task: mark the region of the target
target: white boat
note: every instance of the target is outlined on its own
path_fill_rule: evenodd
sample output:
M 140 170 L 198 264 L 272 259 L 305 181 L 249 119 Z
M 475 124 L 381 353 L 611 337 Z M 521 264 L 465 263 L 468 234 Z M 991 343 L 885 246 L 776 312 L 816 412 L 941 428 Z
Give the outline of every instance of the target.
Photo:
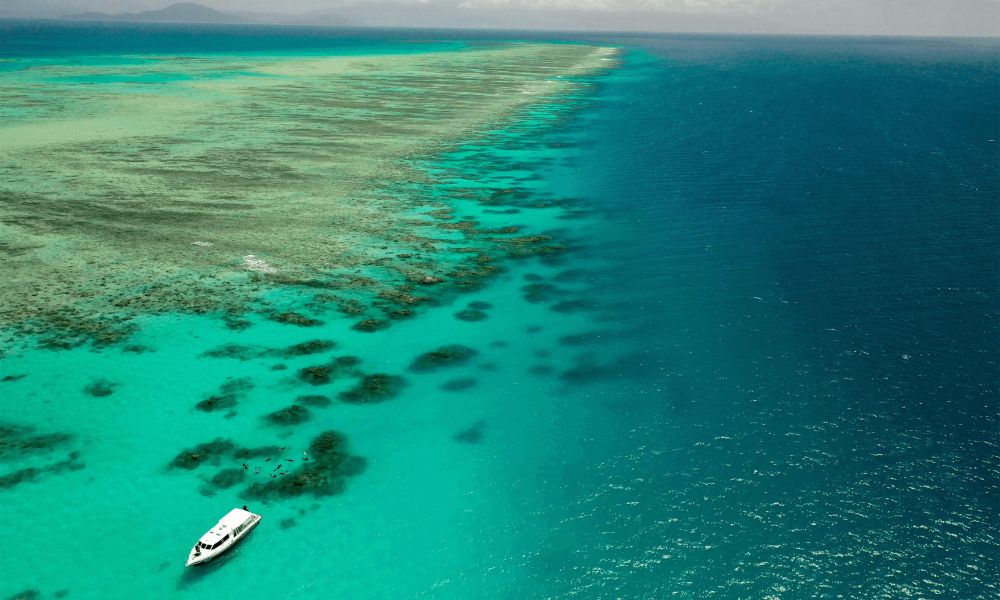
M 191 566 L 207 562 L 217 557 L 230 549 L 250 533 L 253 528 L 261 521 L 261 516 L 248 511 L 244 509 L 235 508 L 223 517 L 212 529 L 205 533 L 190 551 L 186 566 Z

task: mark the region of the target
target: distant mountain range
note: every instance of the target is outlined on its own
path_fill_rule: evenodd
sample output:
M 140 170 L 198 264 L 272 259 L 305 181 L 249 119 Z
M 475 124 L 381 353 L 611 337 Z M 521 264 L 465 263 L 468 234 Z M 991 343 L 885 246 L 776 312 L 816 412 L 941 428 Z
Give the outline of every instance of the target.
M 96 12 L 88 12 L 66 15 L 62 17 L 70 19 L 105 21 L 171 22 L 178 23 L 241 23 L 247 21 L 243 18 L 234 14 L 222 12 L 203 5 L 191 2 L 182 2 L 173 4 L 162 9 L 131 13 L 124 13 L 112 14 Z
M 713 3 L 703 0 L 328 0 L 332 7 L 298 14 L 275 12 L 252 12 L 235 8 L 223 11 L 193 2 L 180 2 L 160 9 L 121 13 L 110 12 L 110 7 L 129 6 L 148 9 L 157 6 L 157 0 L 0 0 L 0 19 L 66 19 L 104 21 L 335 26 L 368 26 L 414 28 L 470 28 L 616 31 L 725 32 L 756 33 L 826 33 L 920 35 L 1000 35 L 1000 0 L 963 0 L 969 10 L 956 10 L 941 0 L 885 0 L 895 8 L 871 16 L 871 0 L 842 0 L 812 3 L 815 14 L 804 23 L 801 16 L 791 21 L 792 12 L 757 11 L 753 13 L 736 11 L 725 13 L 701 9 Z M 292 9 L 288 3 L 255 1 L 247 4 L 277 11 Z M 237 0 L 210 0 L 220 6 L 235 7 L 246 4 Z M 105 7 L 105 12 L 93 12 L 95 6 Z
M 301 25 L 326 26 L 365 26 L 419 28 L 472 28 L 580 30 L 648 30 L 650 21 L 633 14 L 604 11 L 583 11 L 559 9 L 525 9 L 517 4 L 511 10 L 497 10 L 487 2 L 456 0 L 444 2 L 421 2 L 385 0 L 358 1 L 326 9 L 297 14 L 266 13 L 243 11 L 224 12 L 193 2 L 179 2 L 161 9 L 126 13 L 72 12 L 72 0 L 0 0 L 0 18 L 51 18 L 96 21 Z M 720 31 L 718 19 L 689 15 L 665 15 L 661 12 L 657 18 L 669 21 L 677 31 Z

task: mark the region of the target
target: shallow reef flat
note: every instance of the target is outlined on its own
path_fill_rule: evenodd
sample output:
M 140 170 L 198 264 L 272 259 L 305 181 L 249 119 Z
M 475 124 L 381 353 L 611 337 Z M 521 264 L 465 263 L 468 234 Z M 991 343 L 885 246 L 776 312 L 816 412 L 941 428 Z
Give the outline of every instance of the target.
M 134 330 L 127 322 L 137 315 L 176 312 L 229 314 L 235 328 L 241 314 L 252 310 L 305 327 L 319 322 L 267 304 L 267 291 L 292 285 L 358 318 L 358 330 L 378 330 L 428 299 L 427 290 L 466 287 L 491 273 L 493 259 L 551 251 L 546 236 L 518 237 L 516 227 L 484 229 L 473 222 L 454 220 L 450 201 L 471 198 L 467 189 L 456 196 L 434 190 L 434 174 L 419 167 L 420 161 L 509 121 L 517 113 L 542 102 L 557 105 L 588 85 L 586 77 L 610 66 L 615 49 L 569 44 L 496 44 L 455 50 L 362 56 L 153 56 L 77 63 L 33 62 L 0 73 L 0 92 L 6 99 L 0 131 L 0 317 L 0 351 L 21 339 L 58 339 L 64 344 L 117 342 Z M 476 190 L 480 200 L 488 201 L 504 190 Z

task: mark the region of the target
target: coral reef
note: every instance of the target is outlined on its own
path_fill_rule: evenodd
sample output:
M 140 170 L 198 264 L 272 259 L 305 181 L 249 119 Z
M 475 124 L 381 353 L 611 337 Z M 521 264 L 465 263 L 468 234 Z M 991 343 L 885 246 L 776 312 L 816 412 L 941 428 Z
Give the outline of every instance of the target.
M 300 424 L 311 419 L 311 412 L 305 407 L 298 404 L 294 404 L 265 415 L 262 418 L 270 424 L 278 426 L 288 426 Z
M 450 344 L 420 355 L 410 365 L 409 370 L 415 372 L 424 372 L 431 371 L 446 367 L 454 366 L 466 363 L 479 353 L 470 347 L 458 344 Z
M 100 378 L 93 381 L 84 387 L 84 392 L 89 395 L 95 397 L 105 397 L 111 395 L 114 391 L 116 384 L 106 379 Z
M 347 479 L 361 473 L 365 467 L 365 459 L 347 452 L 347 439 L 337 431 L 327 431 L 316 437 L 309 446 L 308 455 L 313 459 L 307 463 L 301 463 L 297 469 L 275 476 L 269 481 L 263 484 L 252 484 L 241 493 L 244 498 L 258 500 L 269 500 L 299 497 L 307 494 L 316 497 L 336 495 L 344 491 Z
M 399 376 L 377 373 L 362 376 L 359 382 L 354 386 L 341 392 L 337 397 L 342 401 L 353 404 L 364 403 L 378 403 L 397 396 L 405 385 L 405 380 Z

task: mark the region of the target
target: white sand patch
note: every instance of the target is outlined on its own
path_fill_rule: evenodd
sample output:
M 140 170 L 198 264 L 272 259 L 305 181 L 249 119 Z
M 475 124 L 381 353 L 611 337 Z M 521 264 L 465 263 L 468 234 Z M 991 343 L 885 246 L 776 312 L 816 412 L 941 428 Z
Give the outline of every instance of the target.
M 243 259 L 245 267 L 249 270 L 262 273 L 273 274 L 278 272 L 277 269 L 272 266 L 264 260 L 256 258 L 255 255 L 245 255 Z

